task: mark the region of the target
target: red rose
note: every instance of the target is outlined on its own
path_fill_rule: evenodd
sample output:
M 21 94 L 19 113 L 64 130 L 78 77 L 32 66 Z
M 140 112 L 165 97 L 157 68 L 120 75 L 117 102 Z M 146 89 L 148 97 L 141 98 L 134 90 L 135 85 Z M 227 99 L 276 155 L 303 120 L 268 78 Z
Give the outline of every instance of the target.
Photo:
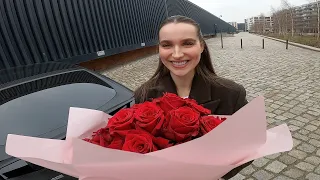
M 113 131 L 122 130 L 128 130 L 132 129 L 133 125 L 134 117 L 134 110 L 130 108 L 125 108 L 127 109 L 122 109 L 117 112 L 114 116 L 109 119 L 107 126 L 107 128 L 109 128 L 111 133 L 113 133 Z
M 186 100 L 185 98 L 186 104 L 186 105 L 194 109 L 199 112 L 201 116 L 204 115 L 209 115 L 211 114 L 211 110 L 207 109 L 200 105 L 193 99 L 191 99 L 187 98 Z
M 108 147 L 114 140 L 114 136 L 111 136 L 111 135 L 108 128 L 102 128 L 98 130 L 99 131 L 94 132 L 91 139 L 85 138 L 84 140 L 91 143 L 104 147 Z
M 124 138 L 123 138 L 119 136 L 115 136 L 112 141 L 107 147 L 108 148 L 116 149 L 121 150 L 123 146 L 124 142 Z
M 154 145 L 156 145 L 159 150 L 162 149 L 164 149 L 170 147 L 174 145 L 170 140 L 160 137 L 153 137 L 153 141 Z
M 117 149 L 121 150 L 123 146 L 125 139 L 127 135 L 132 129 L 128 130 L 115 130 L 111 132 L 113 133 L 110 133 L 112 137 L 113 138 L 111 143 L 106 147 L 108 148 Z
M 156 146 L 153 143 L 153 136 L 144 131 L 140 130 L 130 130 L 126 136 L 125 141 L 123 145 L 122 150 L 139 153 L 143 154 L 155 151 L 157 150 Z
M 175 94 L 171 93 L 166 93 L 160 98 L 154 99 L 153 102 L 154 102 L 163 110 L 165 114 L 172 110 L 176 109 L 185 105 L 185 103 L 184 99 L 180 97 Z
M 164 121 L 164 113 L 162 109 L 158 107 L 155 103 L 149 102 L 145 102 L 136 107 L 135 116 L 135 124 L 136 128 L 139 127 L 145 130 L 150 133 L 150 134 L 155 135 L 158 133 L 162 126 Z
M 134 110 L 138 109 L 141 104 L 144 104 L 142 103 L 138 104 L 135 104 L 130 108 Z
M 163 126 L 163 132 L 166 138 L 178 142 L 185 141 L 192 138 L 197 136 L 199 132 L 199 124 L 200 116 L 199 112 L 198 112 L 193 109 L 189 107 L 182 107 L 175 110 L 170 111 L 166 116 L 166 120 Z
M 203 135 L 209 132 L 215 128 L 216 127 L 224 121 L 218 117 L 210 116 L 203 116 L 202 118 L 201 116 L 200 123 L 200 129 Z

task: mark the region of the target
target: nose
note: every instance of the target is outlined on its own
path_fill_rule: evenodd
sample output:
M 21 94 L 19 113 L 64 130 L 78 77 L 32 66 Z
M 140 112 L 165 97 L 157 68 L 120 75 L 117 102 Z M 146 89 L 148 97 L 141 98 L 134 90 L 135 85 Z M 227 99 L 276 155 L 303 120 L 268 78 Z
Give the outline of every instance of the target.
M 183 53 L 180 47 L 179 46 L 175 46 L 172 56 L 173 58 L 178 59 L 182 57 L 183 57 Z

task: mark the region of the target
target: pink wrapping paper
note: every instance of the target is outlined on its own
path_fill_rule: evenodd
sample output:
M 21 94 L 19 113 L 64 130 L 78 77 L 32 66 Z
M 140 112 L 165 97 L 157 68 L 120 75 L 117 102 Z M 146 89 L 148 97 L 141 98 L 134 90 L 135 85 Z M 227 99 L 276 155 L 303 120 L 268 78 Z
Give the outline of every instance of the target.
M 31 137 L 9 134 L 7 138 L 6 149 L 7 154 L 56 171 L 85 180 L 139 180 L 143 179 L 154 180 L 213 180 L 221 177 L 232 169 L 249 161 L 272 154 L 291 150 L 293 146 L 292 136 L 286 124 L 267 130 L 267 126 L 264 100 L 263 96 L 259 96 L 231 116 L 225 121 L 212 131 L 200 138 L 188 142 L 162 150 L 146 154 L 141 154 L 105 148 L 83 141 L 82 138 L 91 136 L 92 132 L 102 127 L 106 126 L 109 115 L 99 111 L 72 107 L 70 108 L 66 140 L 60 140 L 46 139 Z

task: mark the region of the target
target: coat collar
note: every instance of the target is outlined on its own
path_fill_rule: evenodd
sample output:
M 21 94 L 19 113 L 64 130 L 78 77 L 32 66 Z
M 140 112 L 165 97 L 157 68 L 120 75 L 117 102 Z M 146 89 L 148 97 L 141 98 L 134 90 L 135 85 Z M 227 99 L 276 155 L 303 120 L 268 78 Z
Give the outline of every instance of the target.
M 213 88 L 210 84 L 205 82 L 205 80 L 196 74 L 193 79 L 192 83 L 191 92 L 190 90 L 189 98 L 196 100 L 198 103 L 199 104 L 204 104 L 212 101 L 214 100 L 219 101 L 221 101 L 217 99 L 213 99 L 212 94 L 212 88 Z M 175 84 L 170 74 L 163 77 L 163 78 L 160 82 L 160 86 L 162 86 L 164 92 L 169 92 L 172 93 L 177 94 L 177 92 Z M 161 92 L 161 96 L 162 94 L 163 92 Z

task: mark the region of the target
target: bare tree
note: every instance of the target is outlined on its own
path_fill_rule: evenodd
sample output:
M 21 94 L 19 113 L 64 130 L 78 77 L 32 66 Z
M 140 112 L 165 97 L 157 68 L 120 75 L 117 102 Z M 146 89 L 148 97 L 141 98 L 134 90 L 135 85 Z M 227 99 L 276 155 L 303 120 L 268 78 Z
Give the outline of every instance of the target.
M 289 10 L 291 19 L 291 28 L 292 38 L 294 35 L 294 7 L 287 1 L 289 0 L 281 0 L 282 4 L 285 8 Z
M 272 6 L 271 7 L 271 12 L 272 16 L 271 14 L 274 24 L 273 29 L 276 33 L 277 31 L 280 36 L 283 32 L 284 21 L 283 21 L 284 19 L 283 14 L 284 14 L 282 9 L 281 8 L 277 10 Z
M 258 33 L 263 33 L 264 31 L 264 29 L 262 21 L 258 20 L 254 22 L 252 26 L 253 32 Z
M 254 33 L 260 33 L 260 30 L 258 22 L 254 22 L 252 26 L 252 29 Z
M 266 29 L 266 23 L 265 16 L 262 12 L 259 17 L 260 19 L 260 23 L 262 28 L 262 32 L 265 33 Z
M 278 13 L 277 12 L 273 6 L 271 6 L 271 16 L 273 19 L 274 25 L 273 29 L 276 33 L 277 30 L 280 35 L 280 22 L 278 17 Z
M 288 32 L 288 11 L 285 9 L 278 9 L 280 10 L 276 10 L 274 14 L 273 12 L 273 21 L 276 23 L 278 23 L 278 29 L 279 35 L 284 34 Z
M 279 35 L 284 34 L 288 32 L 288 24 L 289 26 L 288 19 L 288 10 L 280 8 L 279 10 L 275 10 L 273 9 L 274 13 L 273 11 L 272 16 L 274 24 L 278 24 L 278 26 L 274 26 L 274 28 L 278 31 Z

